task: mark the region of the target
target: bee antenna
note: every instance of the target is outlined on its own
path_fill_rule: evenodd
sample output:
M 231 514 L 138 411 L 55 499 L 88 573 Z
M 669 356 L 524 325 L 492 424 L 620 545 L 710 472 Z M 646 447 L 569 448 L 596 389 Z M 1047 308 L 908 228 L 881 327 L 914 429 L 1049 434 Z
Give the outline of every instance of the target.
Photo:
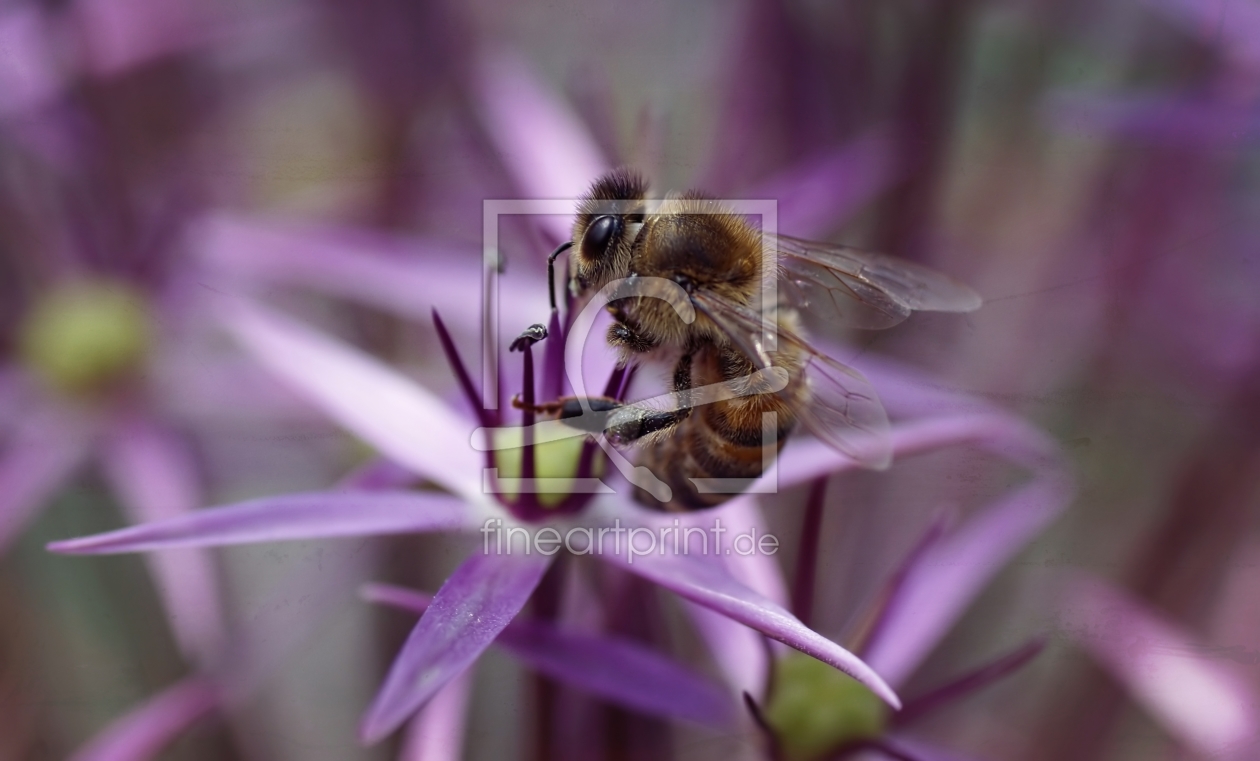
M 554 289 L 554 266 L 555 260 L 572 246 L 572 241 L 566 241 L 559 246 L 548 256 L 548 277 L 549 301 L 551 309 L 555 310 L 557 306 Z

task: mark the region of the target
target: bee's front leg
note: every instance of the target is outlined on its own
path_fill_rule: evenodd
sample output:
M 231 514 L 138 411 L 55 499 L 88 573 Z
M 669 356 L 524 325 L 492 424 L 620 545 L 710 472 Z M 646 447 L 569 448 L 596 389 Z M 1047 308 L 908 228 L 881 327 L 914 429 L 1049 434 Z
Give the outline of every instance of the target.
M 692 411 L 687 392 L 691 387 L 691 356 L 687 355 L 680 359 L 675 369 L 674 386 L 676 405 L 671 408 L 661 409 L 624 403 L 605 397 L 592 397 L 588 398 L 568 397 L 558 401 L 559 419 L 568 425 L 590 433 L 604 433 L 615 446 L 629 445 L 649 435 L 673 428 L 689 417 Z
M 692 386 L 691 375 L 692 356 L 687 354 L 680 358 L 675 368 L 673 381 L 675 404 L 673 408 L 664 410 L 626 405 L 613 412 L 605 429 L 606 434 L 613 445 L 624 445 L 633 443 L 651 434 L 668 430 L 679 425 L 692 414 L 692 406 L 689 392 Z
M 650 434 L 675 426 L 690 414 L 691 409 L 661 410 L 627 404 L 605 397 L 566 397 L 551 403 L 534 407 L 539 412 L 558 414 L 558 419 L 566 425 L 591 434 L 605 433 L 614 445 L 622 446 L 630 444 Z

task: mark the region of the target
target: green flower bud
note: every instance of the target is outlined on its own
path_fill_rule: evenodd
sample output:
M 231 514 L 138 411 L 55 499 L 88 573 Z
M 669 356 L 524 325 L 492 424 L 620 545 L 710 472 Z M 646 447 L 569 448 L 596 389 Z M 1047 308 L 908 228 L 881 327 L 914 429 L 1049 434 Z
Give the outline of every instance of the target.
M 51 385 L 65 393 L 90 394 L 113 384 L 140 367 L 152 342 L 151 320 L 143 297 L 127 284 L 89 280 L 60 285 L 47 293 L 37 302 L 20 327 L 19 346 L 25 362 Z
M 790 761 L 808 761 L 818 758 L 844 744 L 881 735 L 887 726 L 888 712 L 884 703 L 865 686 L 831 666 L 801 653 L 792 653 L 778 661 L 773 691 L 765 712 L 767 720 L 780 740 L 786 758 Z

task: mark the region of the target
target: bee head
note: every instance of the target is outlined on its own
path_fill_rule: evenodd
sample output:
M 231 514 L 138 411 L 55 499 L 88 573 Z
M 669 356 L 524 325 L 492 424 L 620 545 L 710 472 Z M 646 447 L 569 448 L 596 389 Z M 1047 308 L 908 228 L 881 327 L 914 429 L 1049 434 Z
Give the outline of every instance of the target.
M 645 198 L 648 186 L 641 176 L 628 169 L 617 169 L 599 178 L 580 202 L 573 230 L 570 260 L 572 277 L 571 286 L 576 296 L 597 290 L 610 281 L 628 276 L 633 245 L 644 220 Z

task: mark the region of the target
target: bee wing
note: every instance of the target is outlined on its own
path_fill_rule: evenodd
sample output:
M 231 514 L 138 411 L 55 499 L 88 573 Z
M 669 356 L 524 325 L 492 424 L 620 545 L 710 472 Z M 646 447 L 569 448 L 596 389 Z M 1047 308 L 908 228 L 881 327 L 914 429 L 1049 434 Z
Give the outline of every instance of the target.
M 866 467 L 884 469 L 891 463 L 891 442 L 887 415 L 873 387 L 862 374 L 822 353 L 795 334 L 771 323 L 768 328 L 775 331 L 780 347 L 788 345 L 800 351 L 803 377 L 810 390 L 810 399 L 793 410 L 799 421 L 820 440 Z M 712 294 L 698 291 L 692 296 L 697 309 L 715 323 L 723 333 L 761 369 L 772 366 L 772 358 L 764 345 L 763 338 L 767 322 L 757 311 Z
M 880 329 L 890 327 L 904 320 L 914 310 L 968 312 L 979 308 L 983 300 L 971 288 L 943 274 L 922 266 L 884 255 L 871 253 L 845 246 L 805 240 L 788 236 L 773 236 L 771 243 L 778 252 L 779 282 L 788 292 L 792 303 L 839 324 L 868 329 Z

